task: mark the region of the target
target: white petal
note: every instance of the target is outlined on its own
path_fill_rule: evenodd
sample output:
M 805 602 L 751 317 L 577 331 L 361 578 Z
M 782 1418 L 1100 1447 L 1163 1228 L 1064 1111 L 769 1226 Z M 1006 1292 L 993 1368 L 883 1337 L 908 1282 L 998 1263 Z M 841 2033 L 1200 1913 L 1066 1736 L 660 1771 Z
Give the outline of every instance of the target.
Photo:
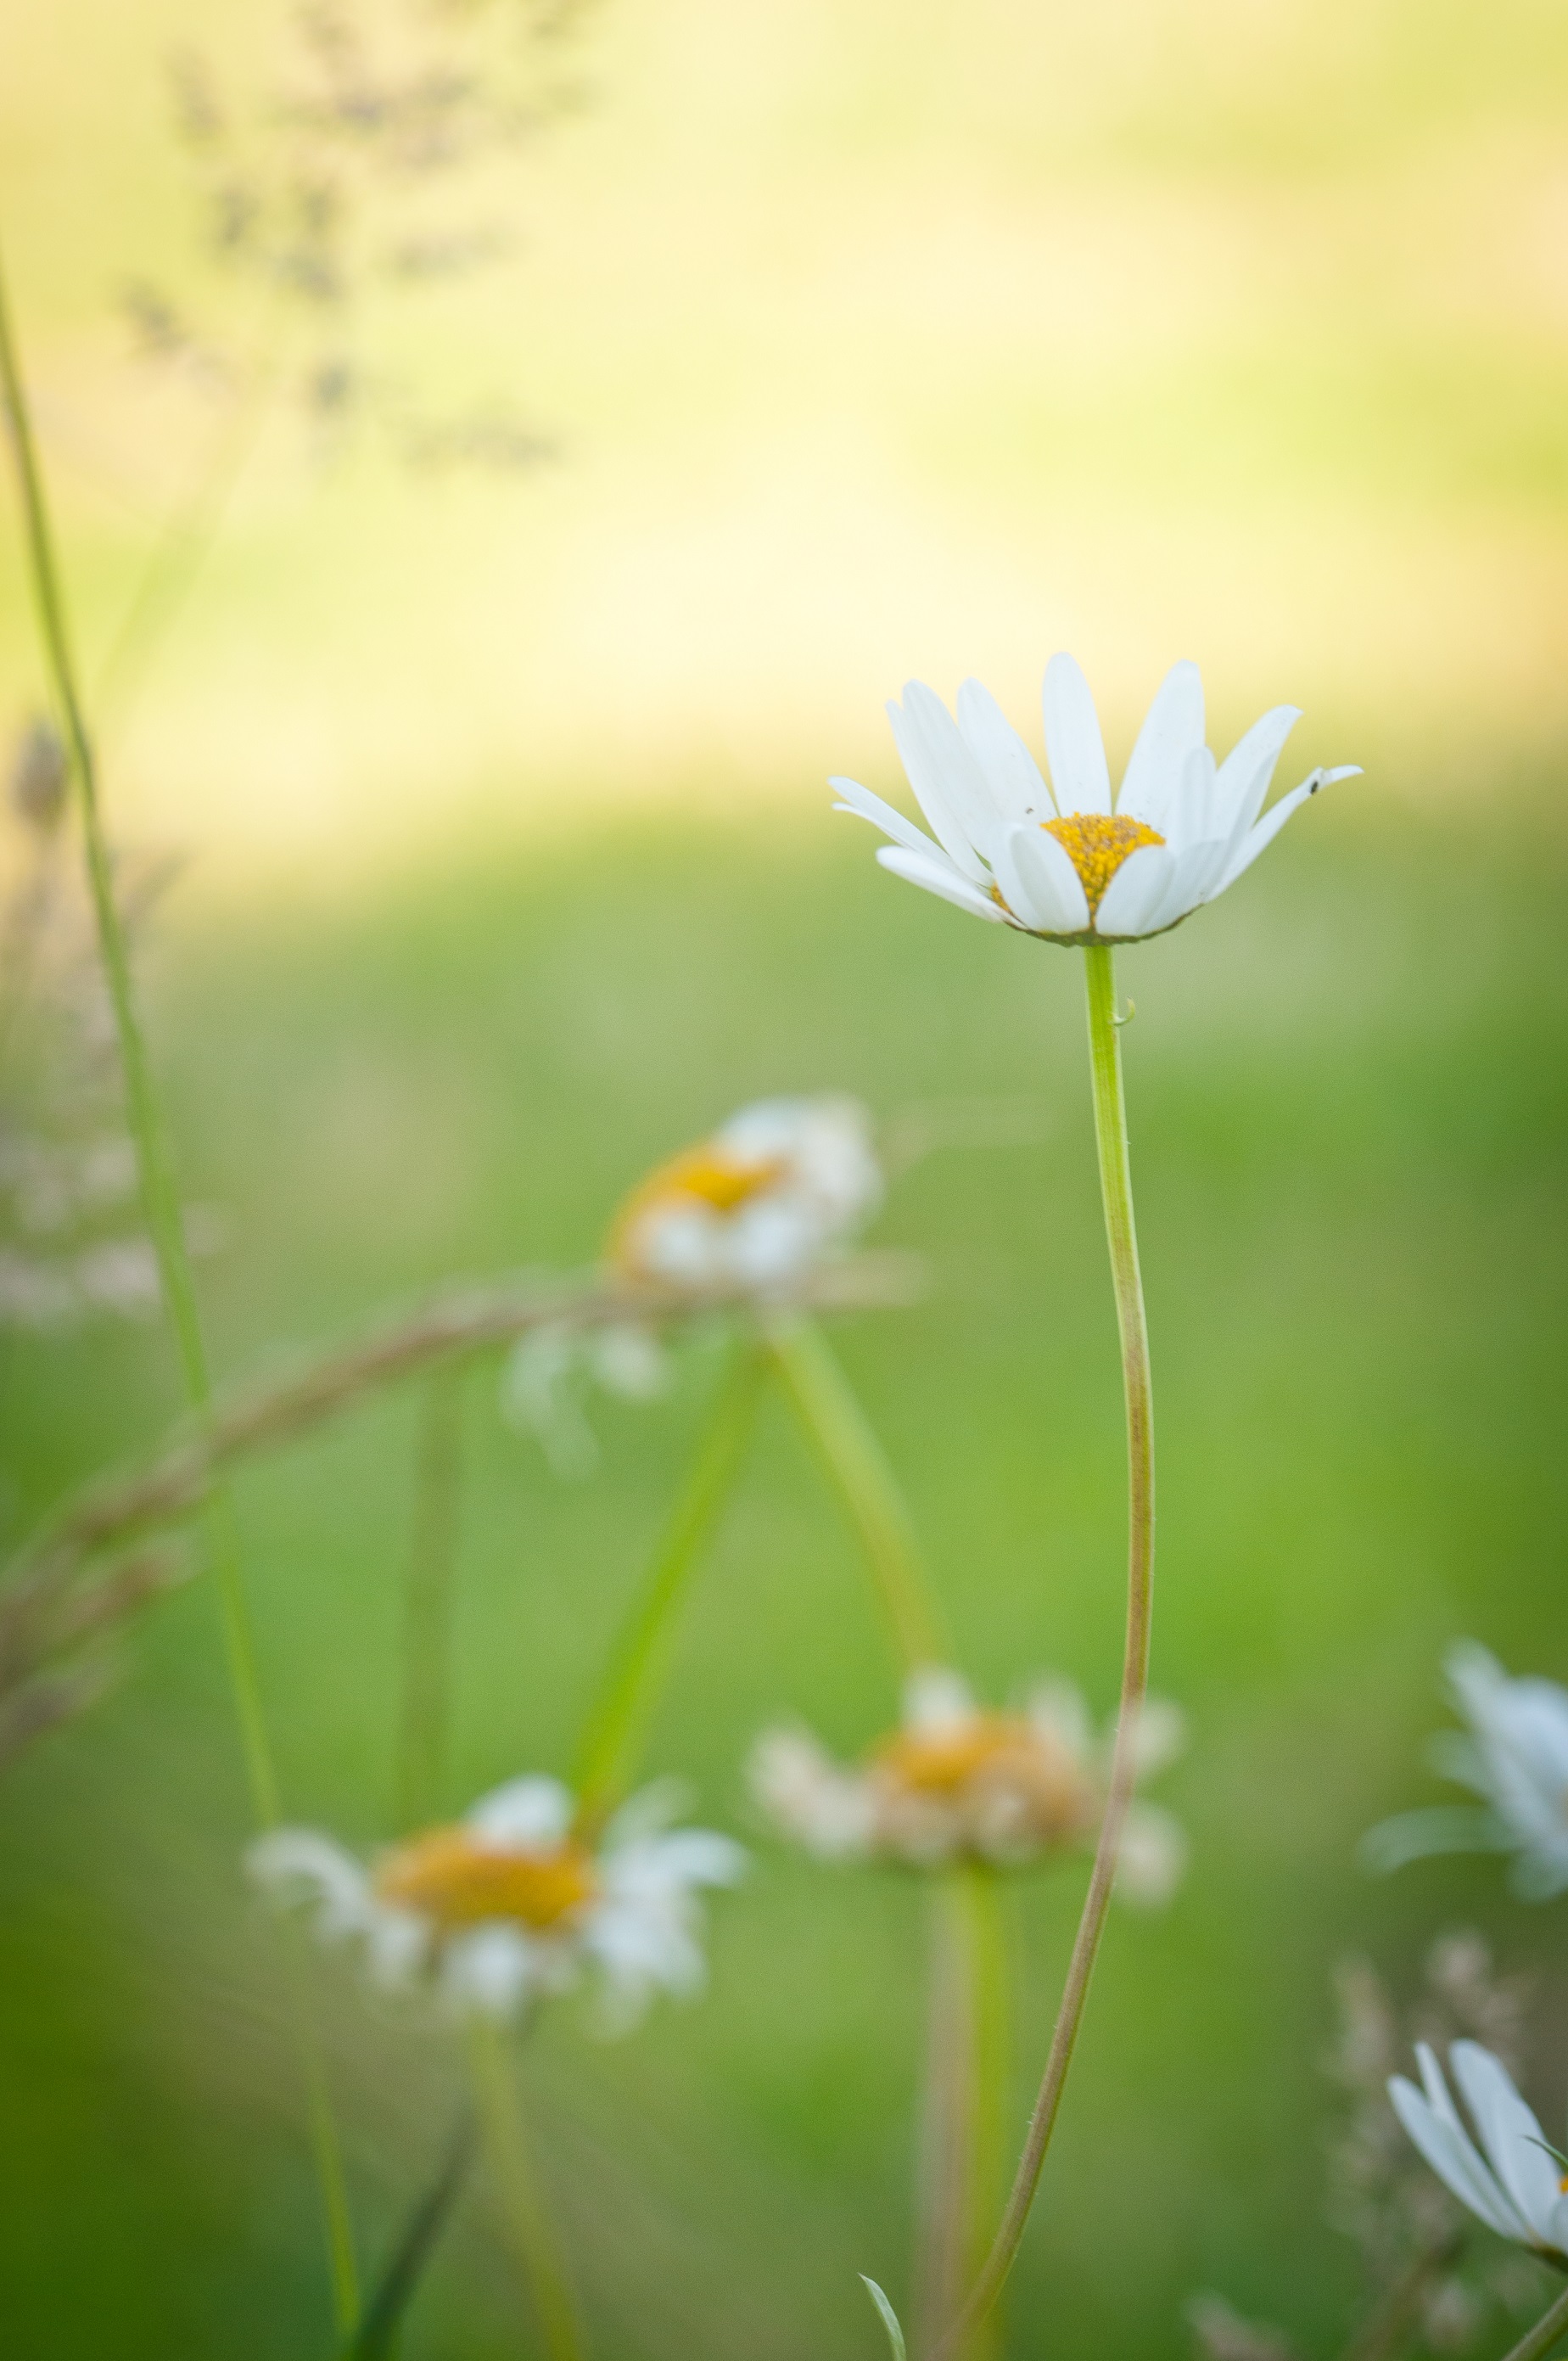
M 1108 766 L 1097 714 L 1088 683 L 1075 660 L 1064 652 L 1052 657 L 1044 678 L 1043 703 L 1046 740 L 1053 789 L 1060 812 L 1111 812 L 1112 803 Z
M 974 1717 L 977 1710 L 973 1695 L 964 1676 L 953 1669 L 929 1664 L 912 1672 L 905 1685 L 901 1715 L 905 1727 L 925 1732 L 939 1732 L 965 1727 Z
M 889 845 L 877 851 L 877 862 L 888 871 L 976 916 L 995 923 L 1006 923 L 1006 913 L 983 892 L 972 884 L 934 850 L 928 856 Z
M 366 1954 L 370 1979 L 389 1991 L 405 1990 L 424 1962 L 430 1948 L 433 1927 L 416 1913 L 383 1905 L 378 1907 L 367 1931 Z
M 1135 1802 L 1127 1810 L 1114 1889 L 1122 1901 L 1146 1907 L 1159 1907 L 1168 1902 L 1179 1885 L 1187 1862 L 1188 1846 L 1185 1832 L 1173 1816 L 1155 1806 Z
M 1027 906 L 1035 913 L 1033 923 L 1042 932 L 1072 936 L 1088 931 L 1091 918 L 1085 892 L 1072 862 L 1057 839 L 1042 827 L 1027 825 L 1008 831 L 1004 850 L 1014 881 Z
M 1154 1697 L 1146 1697 L 1138 1715 L 1134 1735 L 1135 1761 L 1139 1780 L 1155 1777 L 1183 1753 L 1187 1741 L 1187 1722 L 1182 1708 L 1172 1700 Z
M 1117 812 L 1141 819 L 1168 835 L 1167 818 L 1179 789 L 1186 757 L 1204 744 L 1204 701 L 1200 670 L 1195 664 L 1186 661 L 1175 664 L 1156 693 L 1130 758 L 1116 803 Z
M 1144 846 L 1132 852 L 1120 865 L 1101 899 L 1095 914 L 1095 932 L 1099 937 L 1116 939 L 1134 939 L 1149 930 L 1150 923 L 1177 871 L 1175 854 L 1166 846 Z
M 556 1845 L 565 1838 L 571 1825 L 573 1804 L 569 1793 L 559 1782 L 544 1776 L 530 1775 L 510 1781 L 480 1799 L 466 1816 L 465 1825 L 490 1843 L 506 1849 Z
M 903 707 L 890 702 L 887 709 L 904 767 L 923 811 L 945 851 L 964 875 L 983 887 L 990 880 L 976 848 L 988 842 L 997 818 L 985 781 L 944 704 L 927 685 L 913 680 L 905 685 Z
M 1280 798 L 1243 839 L 1241 844 L 1233 853 L 1209 897 L 1212 899 L 1236 881 L 1267 846 L 1297 808 L 1333 778 L 1360 774 L 1354 767 L 1331 772 L 1316 771 L 1288 795 Z
M 959 688 L 957 706 L 958 727 L 984 775 L 1002 817 L 1014 822 L 1033 819 L 1037 823 L 1055 815 L 1056 807 L 1042 774 L 1025 743 L 1006 719 L 992 695 L 979 681 L 968 680 Z
M 688 1782 L 679 1777 L 666 1776 L 652 1781 L 635 1792 L 618 1810 L 606 1826 L 602 1849 L 611 1852 L 621 1846 L 641 1844 L 665 1832 L 683 1810 L 688 1809 L 693 1792 Z
M 1154 933 L 1174 925 L 1206 900 L 1224 865 L 1228 849 L 1223 838 L 1188 845 L 1178 856 L 1166 891 L 1146 924 L 1146 932 Z
M 449 2006 L 460 2013 L 472 2011 L 503 2020 L 516 2013 L 532 1990 L 543 1984 L 542 1950 L 512 1925 L 489 1921 L 450 1941 L 442 1961 L 442 1994 Z
M 1213 817 L 1217 774 L 1214 757 L 1206 745 L 1191 750 L 1184 760 L 1176 794 L 1167 810 L 1164 832 L 1168 845 L 1179 854 L 1192 844 L 1222 835 Z
M 1512 2202 L 1539 2238 L 1547 2238 L 1559 2193 L 1559 2172 L 1542 2140 L 1540 2125 L 1498 2059 L 1476 2042 L 1460 2039 L 1450 2048 L 1451 2067 L 1475 2120 L 1492 2169 Z
M 370 1877 L 357 1858 L 321 1832 L 287 1827 L 269 1833 L 251 1844 L 246 1857 L 247 1872 L 256 1883 L 281 1899 L 308 1898 L 314 1904 L 317 1929 L 327 1941 L 367 1929 L 377 1909 Z
M 1217 781 L 1218 805 L 1222 826 L 1244 830 L 1251 826 L 1261 810 L 1281 751 L 1302 709 L 1285 704 L 1267 712 L 1246 731 L 1220 766 Z
M 839 793 L 840 800 L 833 807 L 869 820 L 894 841 L 910 850 L 935 854 L 938 850 L 930 838 L 881 797 L 849 778 L 834 776 L 828 783 Z
M 1060 1677 L 1052 1677 L 1035 1684 L 1025 1703 L 1028 1719 L 1037 1729 L 1061 1743 L 1077 1761 L 1087 1761 L 1093 1746 L 1093 1728 L 1087 1702 L 1074 1683 Z
M 1462 2202 L 1500 2235 L 1521 2243 L 1526 2236 L 1525 2226 L 1461 2129 L 1437 2114 L 1428 2101 L 1406 2078 L 1396 2076 L 1387 2082 L 1388 2096 L 1400 2123 L 1430 2167 Z

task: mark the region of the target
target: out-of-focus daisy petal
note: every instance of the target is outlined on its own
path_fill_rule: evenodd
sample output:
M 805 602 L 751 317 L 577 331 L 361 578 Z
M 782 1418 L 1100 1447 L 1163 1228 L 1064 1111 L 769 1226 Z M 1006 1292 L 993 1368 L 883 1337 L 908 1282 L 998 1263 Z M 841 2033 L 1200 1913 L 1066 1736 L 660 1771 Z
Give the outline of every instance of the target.
M 285 1827 L 258 1838 L 247 1852 L 247 1867 L 253 1881 L 282 1899 L 301 1899 L 313 1903 L 316 1927 L 323 1938 L 330 1940 L 365 1931 L 376 1910 L 371 1882 L 361 1861 L 336 1842 L 315 1830 Z
M 905 1681 L 903 1697 L 903 1717 L 905 1727 L 924 1732 L 936 1732 L 960 1728 L 974 1717 L 976 1708 L 973 1694 L 962 1675 L 951 1668 L 930 1665 L 915 1670 Z
M 573 1804 L 568 1791 L 556 1780 L 536 1774 L 510 1780 L 478 1800 L 466 1817 L 466 1825 L 490 1843 L 504 1848 L 529 1848 L 552 1845 L 565 1839 L 571 1825 Z
M 880 864 L 892 873 L 978 917 L 997 923 L 1006 923 L 1006 913 L 985 893 L 970 883 L 953 866 L 942 861 L 935 851 L 929 856 L 885 845 L 875 855 Z
M 541 1948 L 520 1929 L 508 1923 L 491 1920 L 451 1940 L 443 1956 L 440 1979 L 442 1997 L 456 2014 L 478 2013 L 502 2021 L 515 2015 L 543 1979 Z
M 1060 812 L 1112 812 L 1112 799 L 1108 766 L 1097 713 L 1088 682 L 1074 658 L 1064 652 L 1051 658 L 1045 677 L 1042 698 L 1047 748 L 1054 796 Z
M 1116 1879 L 1116 1893 L 1122 1900 L 1144 1907 L 1160 1907 L 1169 1901 L 1179 1883 L 1186 1866 L 1189 1847 L 1184 1830 L 1173 1816 L 1156 1806 L 1136 1802 L 1129 1807 L 1124 1823 Z
M 1204 745 L 1204 698 L 1199 667 L 1185 660 L 1173 665 L 1155 696 L 1134 748 L 1116 802 L 1117 813 L 1143 819 L 1165 836 L 1171 835 L 1168 820 L 1177 802 L 1187 756 Z
M 1519 2095 L 1499 2060 L 1474 2040 L 1459 2040 L 1450 2049 L 1450 2065 L 1480 2135 L 1481 2144 L 1493 2173 L 1511 2202 L 1538 2238 L 1545 2241 L 1559 2194 L 1559 2169 L 1547 2150 L 1537 2117 Z
M 1430 2167 L 1455 2197 L 1489 2227 L 1506 2238 L 1523 2244 L 1528 2236 L 1527 2228 L 1457 2124 L 1442 2119 L 1426 2098 L 1407 2078 L 1395 2076 L 1387 2085 L 1389 2099 L 1403 2127 Z

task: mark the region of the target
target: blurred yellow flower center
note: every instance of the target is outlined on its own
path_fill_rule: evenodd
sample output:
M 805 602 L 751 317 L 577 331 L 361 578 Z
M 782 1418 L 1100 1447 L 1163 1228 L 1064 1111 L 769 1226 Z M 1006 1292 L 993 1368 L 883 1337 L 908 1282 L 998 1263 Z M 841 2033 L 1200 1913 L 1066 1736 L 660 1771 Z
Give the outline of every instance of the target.
M 1146 847 L 1162 845 L 1166 840 L 1159 832 L 1139 819 L 1128 817 L 1091 813 L 1067 815 L 1040 824 L 1066 851 L 1082 884 L 1090 910 L 1092 915 L 1115 873 L 1134 851 Z
M 1035 1749 L 1036 1736 L 1031 1725 L 1018 1717 L 982 1713 L 963 1722 L 930 1730 L 905 1730 L 886 1740 L 877 1748 L 873 1760 L 878 1771 L 910 1791 L 948 1795 L 964 1787 L 979 1773 L 1003 1766 Z
M 1020 1716 L 981 1712 L 959 1723 L 931 1730 L 904 1730 L 883 1742 L 872 1755 L 871 1776 L 894 1808 L 939 1806 L 960 1817 L 1003 1809 L 1017 1834 L 1038 1843 L 1075 1839 L 1092 1821 L 1097 1808 L 1094 1786 L 1066 1740 Z
M 734 1213 L 774 1182 L 785 1168 L 782 1157 L 740 1159 L 710 1141 L 685 1150 L 655 1170 L 629 1195 L 617 1215 L 610 1233 L 609 1248 L 613 1257 L 635 1258 L 636 1232 L 648 1216 L 695 1200 L 722 1217 Z
M 375 1886 L 383 1902 L 422 1914 L 444 1928 L 457 1928 L 497 1918 L 510 1918 L 533 1930 L 550 1929 L 581 1912 L 594 1898 L 598 1885 L 592 1858 L 586 1849 L 569 1840 L 551 1850 L 504 1850 L 483 1843 L 466 1828 L 455 1827 L 433 1829 L 399 1847 L 378 1868 Z

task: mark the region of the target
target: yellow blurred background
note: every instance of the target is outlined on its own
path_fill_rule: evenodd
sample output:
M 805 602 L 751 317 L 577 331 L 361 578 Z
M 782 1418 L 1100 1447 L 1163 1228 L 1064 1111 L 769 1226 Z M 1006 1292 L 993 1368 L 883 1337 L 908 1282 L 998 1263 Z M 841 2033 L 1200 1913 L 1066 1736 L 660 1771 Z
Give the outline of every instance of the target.
M 1563 741 L 1568 362 L 1568 18 L 1542 1 L 1104 0 L 1096 7 L 855 0 L 605 0 L 574 42 L 588 104 L 530 147 L 506 196 L 522 233 L 510 262 L 369 324 L 381 361 L 519 404 L 557 453 L 521 476 L 411 475 L 385 450 L 348 441 L 328 459 L 280 409 L 247 465 L 224 529 L 112 748 L 111 796 L 122 824 L 200 849 L 207 878 L 258 881 L 402 858 L 439 829 L 527 821 L 603 798 L 782 796 L 815 816 L 828 769 L 893 775 L 881 701 L 916 673 L 948 693 L 973 671 L 1035 735 L 1043 660 L 1067 643 L 1085 661 L 1120 742 L 1169 660 L 1204 663 L 1218 740 L 1279 698 L 1308 708 L 1299 760 L 1363 758 L 1411 794 L 1486 788 Z M 203 288 L 188 167 L 168 127 L 166 52 L 199 40 L 231 90 L 276 80 L 291 38 L 289 11 L 215 0 L 50 0 L 0 25 L 0 149 L 5 243 L 91 662 L 107 647 L 161 520 L 198 478 L 223 420 L 134 357 L 115 295 L 131 279 Z M 0 695 L 18 713 L 38 691 L 13 536 L 6 537 Z

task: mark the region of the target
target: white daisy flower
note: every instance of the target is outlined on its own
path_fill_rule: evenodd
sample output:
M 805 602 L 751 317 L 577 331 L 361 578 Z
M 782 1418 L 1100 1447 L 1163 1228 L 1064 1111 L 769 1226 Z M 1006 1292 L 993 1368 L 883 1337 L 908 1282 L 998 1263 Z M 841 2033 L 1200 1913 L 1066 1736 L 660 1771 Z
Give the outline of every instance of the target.
M 1484 1798 L 1482 1806 L 1433 1807 L 1398 1816 L 1370 1831 L 1362 1843 L 1362 1859 L 1373 1870 L 1390 1871 L 1416 1858 L 1441 1852 L 1486 1850 L 1513 1853 L 1511 1882 L 1522 1898 L 1544 1901 L 1568 1889 L 1568 1690 L 1544 1677 L 1511 1677 L 1484 1647 L 1464 1641 L 1450 1650 L 1445 1665 L 1454 1706 L 1470 1726 L 1467 1731 L 1440 1732 L 1430 1750 L 1435 1769 Z
M 1262 717 L 1220 764 L 1205 744 L 1204 698 L 1198 667 L 1177 663 L 1157 692 L 1114 799 L 1096 709 L 1085 677 L 1072 656 L 1058 653 L 1047 668 L 1042 702 L 1051 785 L 990 693 L 971 679 L 959 692 L 956 720 L 929 686 L 914 681 L 888 709 L 902 762 L 932 837 L 853 780 L 833 778 L 842 808 L 868 819 L 893 840 L 876 857 L 888 870 L 980 917 L 1063 943 L 1116 942 L 1165 932 L 1236 882 L 1304 800 L 1332 781 L 1357 774 L 1356 766 L 1318 770 L 1262 814 L 1277 761 L 1300 709 L 1282 705 Z
M 629 1276 L 664 1284 L 773 1288 L 797 1280 L 821 1255 L 840 1244 L 877 1209 L 883 1192 L 868 1114 L 852 1099 L 832 1096 L 761 1101 L 732 1115 L 718 1130 L 659 1168 L 633 1191 L 616 1217 L 608 1245 L 610 1262 Z
M 1401 2124 L 1431 2168 L 1468 2210 L 1498 2234 L 1553 2263 L 1568 2268 L 1568 2181 L 1533 2113 L 1519 2096 L 1506 2069 L 1492 2053 L 1473 2040 L 1460 2040 L 1449 2051 L 1450 2068 L 1478 2135 L 1478 2144 L 1464 2125 L 1433 2051 L 1424 2043 L 1417 2050 L 1424 2089 L 1399 2076 L 1389 2080 L 1388 2095 Z
M 1109 1771 L 1111 1732 L 1097 1740 L 1082 1697 L 1068 1683 L 1038 1684 L 1022 1712 L 996 1712 L 980 1707 L 959 1674 L 933 1666 L 913 1675 L 906 1686 L 902 1724 L 852 1767 L 836 1763 L 808 1732 L 779 1729 L 762 1734 L 750 1767 L 754 1795 L 782 1830 L 820 1859 L 852 1861 L 882 1859 L 928 1869 L 966 1856 L 1012 1867 L 1052 1854 L 1094 1848 Z M 1119 1880 L 1125 1898 L 1155 1904 L 1169 1898 L 1185 1865 L 1185 1841 L 1179 1825 L 1165 1812 L 1139 1804 L 1128 1815 Z M 1180 1751 L 1182 1718 L 1172 1706 L 1150 1701 L 1139 1720 L 1139 1771 L 1150 1775 Z
M 613 2022 L 631 2023 L 657 1991 L 693 1994 L 704 1982 L 699 1890 L 735 1883 L 744 1867 L 745 1852 L 729 1838 L 707 1830 L 667 1827 L 674 1799 L 667 1785 L 646 1789 L 622 1808 L 591 1847 L 575 1835 L 573 1796 L 553 1778 L 526 1775 L 482 1797 L 460 1823 L 422 1832 L 389 1850 L 372 1867 L 319 1831 L 286 1828 L 260 1838 L 247 1855 L 251 1876 L 277 1900 L 305 1903 L 323 1942 L 357 1944 L 373 1982 L 392 1992 L 432 1988 L 448 2011 L 508 2019 L 595 1971 Z

